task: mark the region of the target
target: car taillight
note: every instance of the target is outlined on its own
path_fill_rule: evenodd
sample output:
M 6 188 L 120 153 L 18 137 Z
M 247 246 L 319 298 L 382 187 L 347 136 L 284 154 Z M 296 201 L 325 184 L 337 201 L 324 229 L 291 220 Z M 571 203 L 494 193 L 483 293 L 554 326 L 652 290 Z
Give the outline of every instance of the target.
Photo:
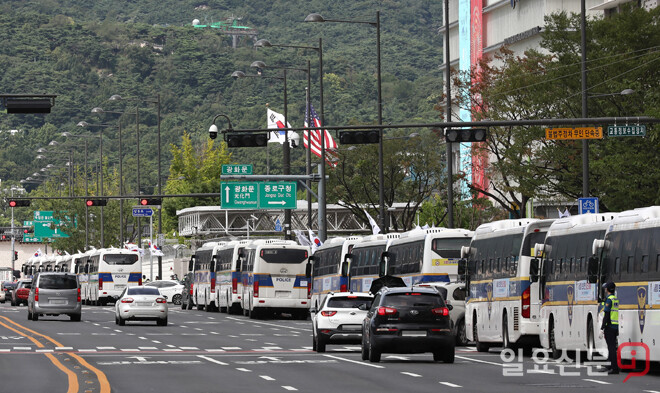
M 39 288 L 36 288 L 35 291 L 35 299 L 33 300 L 38 301 L 39 301 Z
M 190 293 L 189 293 L 191 297 L 193 294 L 193 285 L 191 282 L 190 287 Z
M 347 292 L 347 285 L 345 284 L 341 284 L 340 288 L 340 292 Z
M 167 299 L 161 298 L 157 298 L 156 301 L 156 303 L 160 303 L 160 304 L 168 302 L 165 300 Z
M 99 290 L 102 290 L 103 288 L 103 279 L 100 277 L 99 276 L 98 282 Z
M 449 314 L 449 309 L 446 307 L 442 307 L 438 308 L 435 308 L 431 310 L 433 314 L 438 315 L 444 316 L 448 316 Z
M 258 281 L 254 281 L 253 286 L 253 296 L 255 297 L 259 297 L 259 283 Z
M 523 291 L 521 298 L 521 303 L 522 309 L 521 314 L 523 318 L 530 318 L 531 304 L 530 287 L 529 287 Z
M 237 293 L 237 288 L 238 280 L 237 278 L 233 278 L 232 281 L 232 293 L 235 294 Z
M 77 302 L 81 303 L 81 289 L 79 288 L 77 288 Z
M 133 303 L 134 301 L 134 299 L 132 298 L 123 298 L 121 301 L 121 303 Z
M 210 287 L 210 289 L 212 293 L 215 292 L 216 282 L 216 278 L 211 278 Z
M 329 317 L 333 316 L 338 312 L 336 311 L 322 311 L 321 314 L 322 316 Z
M 397 311 L 395 308 L 387 307 L 379 307 L 377 311 L 377 314 L 382 316 L 383 315 L 393 315 L 397 313 Z

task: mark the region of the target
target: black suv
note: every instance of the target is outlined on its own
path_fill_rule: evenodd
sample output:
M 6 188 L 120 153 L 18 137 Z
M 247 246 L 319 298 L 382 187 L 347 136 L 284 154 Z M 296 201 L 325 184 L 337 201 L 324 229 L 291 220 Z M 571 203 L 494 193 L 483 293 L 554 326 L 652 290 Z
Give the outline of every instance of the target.
M 362 330 L 362 359 L 374 362 L 379 362 L 383 352 L 396 353 L 417 353 L 432 352 L 434 361 L 443 361 L 447 363 L 453 363 L 455 354 L 455 338 L 453 334 L 449 312 L 452 307 L 446 304 L 444 299 L 440 293 L 434 289 L 421 287 L 395 288 L 389 288 L 385 287 L 378 292 L 363 323 Z

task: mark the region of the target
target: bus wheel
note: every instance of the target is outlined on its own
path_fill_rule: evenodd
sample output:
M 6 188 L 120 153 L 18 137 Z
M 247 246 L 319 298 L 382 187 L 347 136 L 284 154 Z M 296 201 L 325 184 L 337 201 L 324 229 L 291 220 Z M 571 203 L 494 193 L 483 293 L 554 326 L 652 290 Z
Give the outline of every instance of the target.
M 595 338 L 593 326 L 593 320 L 589 317 L 587 329 L 587 352 L 588 358 L 590 361 L 593 357 L 596 349 L 595 341 Z
M 478 335 L 477 321 L 475 317 L 473 325 L 473 338 L 475 342 L 477 351 L 480 352 L 488 352 L 489 350 L 489 345 L 485 343 L 480 342 L 478 336 Z
M 560 352 L 557 348 L 556 341 L 554 326 L 554 321 L 551 317 L 549 329 L 549 341 L 550 351 L 549 355 L 550 355 L 552 359 L 558 359 L 560 356 Z
M 503 318 L 502 327 L 503 347 L 506 348 L 510 349 L 514 349 L 509 337 L 508 326 L 508 318 L 506 313 L 505 313 Z

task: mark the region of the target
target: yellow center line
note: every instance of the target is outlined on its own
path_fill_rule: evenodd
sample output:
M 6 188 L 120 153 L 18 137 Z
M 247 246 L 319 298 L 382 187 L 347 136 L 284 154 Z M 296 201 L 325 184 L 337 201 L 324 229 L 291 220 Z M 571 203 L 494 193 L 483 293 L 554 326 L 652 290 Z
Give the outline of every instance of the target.
M 49 353 L 45 355 L 50 359 L 53 364 L 67 375 L 69 388 L 68 387 L 67 393 L 77 393 L 79 390 L 79 386 L 78 379 L 77 375 L 66 367 L 52 354 Z
M 73 357 L 84 367 L 92 371 L 98 378 L 100 386 L 100 393 L 110 393 L 111 390 L 109 382 L 105 374 L 100 370 L 94 367 L 81 357 L 74 353 L 70 352 L 63 352 Z M 68 375 L 69 383 L 69 389 L 67 393 L 74 393 L 78 392 L 79 388 L 78 380 L 76 375 L 65 367 L 53 356 L 49 354 L 46 354 L 56 366 L 62 370 Z M 46 339 L 59 347 L 63 346 L 60 342 L 46 335 L 39 333 L 24 326 L 2 315 L 1 318 L 27 331 Z M 4 323 L 0 322 L 1 325 L 33 341 L 38 347 L 42 348 L 45 346 L 34 338 L 20 331 L 9 326 Z

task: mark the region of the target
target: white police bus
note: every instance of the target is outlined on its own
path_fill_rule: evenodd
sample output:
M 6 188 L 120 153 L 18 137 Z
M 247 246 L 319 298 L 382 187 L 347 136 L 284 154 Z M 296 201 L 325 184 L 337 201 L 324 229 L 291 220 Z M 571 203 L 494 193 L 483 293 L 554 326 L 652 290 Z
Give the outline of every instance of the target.
M 353 246 L 349 271 L 349 283 L 350 291 L 357 292 L 369 292 L 372 282 L 376 279 L 385 274 L 385 253 L 389 244 L 400 237 L 400 233 L 390 233 L 388 234 L 377 234 L 364 237 L 361 241 Z
M 251 240 L 242 240 L 238 241 L 231 241 L 221 246 L 216 246 L 214 251 L 215 267 L 215 295 L 214 302 L 221 312 L 226 312 L 232 314 L 237 314 L 241 312 L 241 295 L 242 291 L 241 268 L 241 258 L 244 254 L 244 250 L 247 245 L 251 243 Z
M 600 347 L 604 347 L 604 341 L 597 339 L 599 328 L 596 324 L 598 320 L 597 284 L 588 282 L 588 261 L 592 254 L 593 240 L 603 239 L 607 229 L 618 213 L 608 213 L 606 214 L 585 214 L 559 219 L 553 222 L 548 230 L 544 244 L 535 244 L 536 255 L 541 258 L 539 283 L 540 287 L 541 309 L 541 321 L 540 342 L 543 347 L 550 350 L 553 358 L 559 357 L 561 350 L 595 350 L 597 341 Z
M 142 285 L 142 274 L 141 263 L 138 252 L 125 249 L 111 248 L 103 248 L 92 251 L 88 258 L 86 269 L 86 274 L 88 274 L 87 289 L 87 302 L 93 305 L 105 305 L 110 301 L 115 301 L 126 287 Z
M 243 285 L 242 300 L 243 313 L 253 318 L 275 313 L 287 313 L 299 319 L 306 319 L 310 305 L 311 289 L 311 266 L 308 260 L 310 253 L 309 247 L 298 245 L 295 241 L 287 240 L 256 240 L 245 247 L 241 268 Z
M 599 262 L 595 257 L 590 262 L 590 268 L 595 274 L 590 277 L 590 282 L 597 283 L 599 290 L 599 300 L 604 302 L 605 294 L 601 284 L 613 281 L 616 285 L 616 295 L 619 301 L 619 347 L 622 359 L 631 359 L 635 357 L 638 365 L 644 366 L 646 359 L 655 362 L 660 360 L 660 205 L 621 212 L 612 222 L 607 231 L 603 240 L 594 240 L 594 253 L 600 256 Z
M 360 242 L 362 238 L 358 236 L 351 236 L 347 237 L 340 237 L 328 239 L 318 248 L 310 258 L 312 265 L 312 290 L 311 303 L 316 310 L 327 294 L 331 292 L 347 292 L 349 288 L 349 266 L 352 252 L 354 245 Z
M 523 219 L 497 221 L 481 225 L 475 230 L 470 246 L 462 249 L 461 256 L 466 259 L 467 269 L 466 286 L 468 290 L 466 301 L 466 331 L 468 339 L 475 342 L 478 351 L 485 352 L 493 345 L 502 343 L 506 347 L 528 344 L 538 345 L 540 326 L 540 303 L 538 282 L 530 281 L 530 267 L 535 244 L 544 242 L 546 233 L 553 220 Z
M 428 229 L 417 229 L 401 234 L 400 238 L 392 240 L 387 249 L 387 273 L 394 276 L 401 277 L 408 287 L 420 283 L 456 281 L 457 277 L 458 264 L 462 247 L 470 245 L 473 232 L 465 229 L 430 228 Z
M 215 311 L 215 305 L 214 300 L 215 294 L 216 278 L 214 269 L 215 261 L 214 253 L 217 247 L 224 245 L 227 242 L 207 242 L 197 249 L 191 258 L 189 264 L 189 270 L 192 274 L 192 281 L 190 290 L 192 294 L 189 298 L 196 306 L 198 310 Z

